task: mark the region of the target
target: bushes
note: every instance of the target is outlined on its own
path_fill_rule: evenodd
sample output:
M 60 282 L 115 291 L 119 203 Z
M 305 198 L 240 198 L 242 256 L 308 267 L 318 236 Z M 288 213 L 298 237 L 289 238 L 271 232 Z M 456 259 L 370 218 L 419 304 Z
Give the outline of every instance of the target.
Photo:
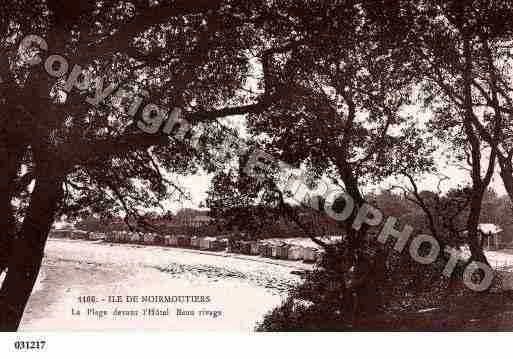
M 341 255 L 335 250 L 328 250 L 321 263 L 315 270 L 305 273 L 304 282 L 292 291 L 286 301 L 265 316 L 263 321 L 257 325 L 256 331 L 341 331 L 350 330 L 353 326 L 357 307 L 362 309 L 359 302 L 353 300 L 353 294 L 346 290 L 346 279 L 343 274 L 345 268 Z
M 275 309 L 265 317 L 263 321 L 256 326 L 256 331 L 266 331 L 275 332 L 284 331 L 288 332 L 301 331 L 344 331 L 352 328 L 344 324 L 345 322 L 342 316 L 327 311 L 319 306 L 304 304 L 300 301 L 289 299 L 279 307 Z
M 324 270 L 317 270 L 306 275 L 305 282 L 297 288 L 291 292 L 289 298 L 280 305 L 265 316 L 262 322 L 257 325 L 256 330 L 259 331 L 342 331 L 350 329 L 350 319 L 343 307 L 343 287 L 338 284 L 342 283 Z
M 442 257 L 432 265 L 421 265 L 412 260 L 409 255 L 403 255 L 393 252 L 387 256 L 382 252 L 377 251 L 372 255 L 369 270 L 362 285 L 351 291 L 346 289 L 349 277 L 348 270 L 337 252 L 328 251 L 320 267 L 305 275 L 305 281 L 292 291 L 286 301 L 265 316 L 262 322 L 258 324 L 256 330 L 261 331 L 333 331 L 356 330 L 376 330 L 383 327 L 384 320 L 396 317 L 425 308 L 440 307 L 446 304 L 449 296 L 457 296 L 467 291 L 461 281 L 465 263 L 460 261 L 451 279 L 442 275 L 447 258 Z

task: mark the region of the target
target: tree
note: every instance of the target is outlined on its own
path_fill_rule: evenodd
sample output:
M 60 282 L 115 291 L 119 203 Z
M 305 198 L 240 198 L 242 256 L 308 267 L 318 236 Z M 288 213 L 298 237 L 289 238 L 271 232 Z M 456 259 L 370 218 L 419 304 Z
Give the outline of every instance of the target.
M 384 40 L 374 24 L 365 13 L 360 2 L 342 2 L 312 6 L 297 12 L 297 20 L 290 31 L 300 38 L 309 38 L 294 49 L 285 47 L 283 53 L 277 53 L 261 64 L 263 72 L 269 75 L 269 82 L 283 95 L 262 112 L 248 115 L 249 129 L 257 146 L 275 159 L 304 170 L 303 182 L 313 188 L 326 178 L 352 199 L 356 209 L 340 224 L 347 240 L 332 247 L 313 233 L 306 232 L 313 241 L 326 248 L 324 267 L 337 274 L 333 277 L 343 288 L 349 267 L 362 265 L 363 254 L 373 256 L 374 267 L 367 283 L 383 283 L 384 269 L 383 250 L 367 236 L 369 226 L 365 224 L 357 229 L 353 225 L 359 209 L 370 202 L 363 190 L 367 183 L 377 183 L 393 174 L 401 173 L 406 165 L 414 174 L 430 170 L 432 166 L 431 155 L 432 149 L 422 135 L 422 130 L 416 126 L 415 119 L 403 113 L 409 102 L 414 68 L 408 65 L 408 52 Z M 305 227 L 287 200 L 290 195 L 282 184 L 288 180 L 275 165 L 269 165 L 266 179 L 254 179 L 253 193 L 268 191 L 275 207 L 280 209 L 284 216 Z M 342 197 L 333 199 L 342 209 L 345 203 Z M 315 201 L 307 201 L 319 210 L 319 204 Z M 371 284 L 372 289 L 376 293 L 377 286 Z M 330 202 L 328 207 L 339 207 Z M 322 32 L 318 29 L 322 20 Z M 352 294 L 344 293 L 346 298 Z
M 276 54 L 272 63 L 261 64 L 271 75 L 271 80 L 285 95 L 263 112 L 249 115 L 250 132 L 257 138 L 263 138 L 260 145 L 267 153 L 284 162 L 305 170 L 307 182 L 315 182 L 321 178 L 328 178 L 342 188 L 354 201 L 355 207 L 359 208 L 367 202 L 362 189 L 365 183 L 378 182 L 399 170 L 405 153 L 411 153 L 409 166 L 415 173 L 428 169 L 430 165 L 429 150 L 419 138 L 419 132 L 412 118 L 403 115 L 402 111 L 409 101 L 413 69 L 406 65 L 407 53 L 383 41 L 375 26 L 364 13 L 360 3 L 340 5 L 347 12 L 344 17 L 331 13 L 332 9 L 327 6 L 313 7 L 303 13 L 294 31 L 300 35 L 318 27 L 317 18 L 323 18 L 323 31 L 312 41 L 303 44 L 282 54 Z M 346 263 L 352 263 L 354 253 L 358 252 L 366 234 L 367 226 L 358 231 L 351 227 L 358 211 L 354 211 L 342 224 L 349 240 Z
M 394 186 L 402 191 L 404 198 L 415 205 L 421 211 L 406 217 L 405 221 L 415 226 L 417 230 L 429 232 L 437 241 L 443 249 L 450 247 L 460 247 L 467 242 L 464 232 L 466 227 L 465 220 L 468 216 L 472 190 L 471 188 L 453 188 L 443 193 L 440 187 L 442 182 L 448 178 L 444 177 L 440 179 L 437 192 L 427 191 L 420 191 L 419 187 L 413 177 L 406 175 L 410 183 L 410 188 L 402 186 Z M 417 217 L 423 218 L 419 223 Z
M 385 20 L 377 17 L 390 2 L 380 0 L 377 10 L 371 10 L 384 33 L 406 51 L 413 51 L 412 61 L 417 69 L 418 81 L 424 103 L 433 111 L 434 116 L 429 124 L 431 128 L 443 142 L 452 144 L 451 149 L 458 153 L 458 159 L 471 167 L 471 198 L 467 220 L 467 229 L 469 233 L 469 243 L 473 259 L 486 262 L 478 237 L 478 227 L 483 197 L 494 173 L 497 161 L 501 167 L 501 175 L 508 175 L 503 169 L 505 143 L 507 143 L 508 121 L 500 105 L 503 101 L 499 88 L 498 67 L 504 63 L 500 43 L 511 38 L 511 9 L 508 2 L 470 1 L 438 1 L 430 2 L 420 1 L 398 2 L 395 17 L 385 13 Z M 392 22 L 397 26 L 403 26 L 403 32 L 392 32 Z M 504 185 L 509 186 L 510 181 Z
M 218 224 L 223 230 L 244 232 L 252 238 L 262 238 L 269 229 L 270 226 L 275 226 L 280 220 L 280 216 L 273 207 L 263 205 L 257 197 L 255 191 L 250 191 L 242 187 L 249 182 L 242 179 L 238 176 L 234 176 L 233 170 L 226 172 L 219 172 L 214 178 L 208 192 L 207 205 L 211 210 L 213 217 L 216 218 Z

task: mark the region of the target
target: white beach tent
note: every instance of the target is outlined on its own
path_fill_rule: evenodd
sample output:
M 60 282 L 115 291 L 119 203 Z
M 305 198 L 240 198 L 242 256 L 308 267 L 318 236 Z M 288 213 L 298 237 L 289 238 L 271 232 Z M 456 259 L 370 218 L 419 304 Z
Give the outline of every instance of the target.
M 482 223 L 478 225 L 478 229 L 480 233 L 481 238 L 484 242 L 482 243 L 483 247 L 487 248 L 488 250 L 492 248 L 498 249 L 500 245 L 499 240 L 499 234 L 504 230 L 495 224 L 489 223 Z

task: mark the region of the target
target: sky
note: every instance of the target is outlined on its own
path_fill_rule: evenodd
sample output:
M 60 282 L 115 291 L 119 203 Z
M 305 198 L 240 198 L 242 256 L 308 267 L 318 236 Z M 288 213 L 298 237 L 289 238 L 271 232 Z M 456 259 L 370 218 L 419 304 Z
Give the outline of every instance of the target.
M 166 203 L 166 207 L 174 211 L 183 208 L 199 208 L 200 203 L 205 201 L 208 188 L 213 175 L 200 174 L 198 175 L 181 177 L 181 182 L 191 194 L 192 200 L 181 203 Z M 445 190 L 470 182 L 469 172 L 452 167 L 443 168 L 441 172 L 449 178 L 448 180 L 443 182 L 442 190 Z M 428 174 L 420 177 L 418 182 L 420 189 L 436 191 L 439 180 L 437 176 Z M 496 191 L 499 196 L 507 195 L 497 170 L 490 187 Z M 392 183 L 396 184 L 395 178 L 381 183 L 367 188 L 370 190 L 383 190 L 389 188 Z
M 165 206 L 175 212 L 181 208 L 199 208 L 200 203 L 205 201 L 207 196 L 207 191 L 214 175 L 201 174 L 190 176 L 179 176 L 181 184 L 190 192 L 191 200 L 180 203 L 172 202 L 166 203 Z M 442 192 L 452 188 L 470 183 L 470 174 L 468 171 L 451 166 L 446 166 L 439 155 L 437 159 L 440 173 L 449 178 L 444 181 L 441 187 Z M 426 174 L 418 177 L 418 186 L 423 190 L 429 190 L 436 191 L 439 183 L 439 176 L 431 174 Z M 368 191 L 373 190 L 378 191 L 387 189 L 394 185 L 400 184 L 404 185 L 409 183 L 400 178 L 391 178 L 375 185 L 366 187 Z M 496 166 L 496 172 L 489 187 L 496 191 L 500 197 L 507 194 L 498 172 L 498 166 Z M 442 148 L 440 152 L 445 152 Z

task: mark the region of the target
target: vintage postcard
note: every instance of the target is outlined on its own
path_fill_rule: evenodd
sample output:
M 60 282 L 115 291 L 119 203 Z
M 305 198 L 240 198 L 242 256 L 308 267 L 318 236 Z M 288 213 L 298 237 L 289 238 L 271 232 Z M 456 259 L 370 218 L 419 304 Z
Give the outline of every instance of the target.
M 0 3 L 0 331 L 25 333 L 89 331 L 243 332 L 342 332 L 511 331 L 513 322 L 513 5 L 510 1 L 236 0 L 13 0 Z M 44 351 L 44 339 L 13 342 L 15 351 Z

